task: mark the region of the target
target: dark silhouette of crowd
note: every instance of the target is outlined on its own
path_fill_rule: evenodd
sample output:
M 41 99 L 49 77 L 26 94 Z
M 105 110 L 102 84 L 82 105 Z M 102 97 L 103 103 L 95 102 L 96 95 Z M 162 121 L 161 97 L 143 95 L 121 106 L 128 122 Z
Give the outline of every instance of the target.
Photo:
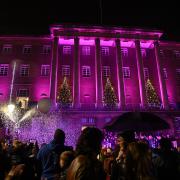
M 55 131 L 53 140 L 46 144 L 42 144 L 39 149 L 37 142 L 31 143 L 23 143 L 17 139 L 10 143 L 3 141 L 0 144 L 0 180 L 167 180 L 180 180 L 180 156 L 178 151 L 172 148 L 171 142 L 167 139 L 163 138 L 160 141 L 160 147 L 156 149 L 151 149 L 147 141 L 140 141 L 136 140 L 132 131 L 128 131 L 118 134 L 117 139 L 116 146 L 114 149 L 108 148 L 102 148 L 103 134 L 101 130 L 93 127 L 86 127 L 81 133 L 78 139 L 75 150 L 71 147 L 65 145 L 65 134 L 60 128 Z

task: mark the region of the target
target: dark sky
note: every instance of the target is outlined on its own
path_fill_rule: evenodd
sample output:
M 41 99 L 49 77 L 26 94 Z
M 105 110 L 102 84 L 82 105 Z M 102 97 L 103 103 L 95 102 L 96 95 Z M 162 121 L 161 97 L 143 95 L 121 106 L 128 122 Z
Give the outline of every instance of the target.
M 30 34 L 32 35 L 49 34 L 49 25 L 52 24 L 57 23 L 88 24 L 112 26 L 133 27 L 148 28 L 152 28 L 159 29 L 164 31 L 164 35 L 161 39 L 168 40 L 172 40 L 180 41 L 180 9 L 177 1 L 173 0 L 167 2 L 158 0 L 146 0 L 142 1 L 138 0 L 103 0 L 103 23 L 100 22 L 100 15 L 99 0 L 48 0 L 41 1 L 43 0 L 26 0 L 22 1 L 14 0 L 5 0 L 5 2 L 0 4 L 0 24 L 1 22 L 0 31 L 0 35 L 9 34 Z

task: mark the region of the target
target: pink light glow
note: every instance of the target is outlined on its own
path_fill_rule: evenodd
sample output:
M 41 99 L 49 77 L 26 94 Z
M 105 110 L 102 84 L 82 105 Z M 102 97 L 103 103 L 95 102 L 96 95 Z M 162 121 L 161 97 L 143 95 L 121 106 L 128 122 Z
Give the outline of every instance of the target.
M 121 45 L 121 47 L 132 47 L 134 44 L 134 42 L 132 41 L 120 41 Z
M 107 40 L 109 41 L 103 40 L 100 41 L 101 46 L 114 46 L 114 41 L 112 40 Z
M 107 32 L 125 34 L 137 34 L 153 36 L 158 36 L 159 39 L 162 35 L 163 34 L 162 31 L 156 30 L 143 29 L 135 28 L 129 28 L 111 27 L 105 27 L 107 28 L 100 26 L 90 26 L 92 27 L 84 26 L 77 26 L 71 25 L 67 26 L 54 24 L 50 28 L 50 30 L 52 34 L 56 31 L 62 31 L 71 29 L 72 30 L 82 32 L 98 32 L 105 33 Z
M 140 42 L 141 49 L 142 48 L 152 48 L 152 42 L 150 41 L 146 42 Z
M 74 45 L 74 39 L 69 39 L 59 38 L 59 44 L 65 44 L 70 45 Z
M 92 39 L 88 40 L 82 39 L 80 39 L 80 45 L 94 45 L 95 43 L 96 42 Z

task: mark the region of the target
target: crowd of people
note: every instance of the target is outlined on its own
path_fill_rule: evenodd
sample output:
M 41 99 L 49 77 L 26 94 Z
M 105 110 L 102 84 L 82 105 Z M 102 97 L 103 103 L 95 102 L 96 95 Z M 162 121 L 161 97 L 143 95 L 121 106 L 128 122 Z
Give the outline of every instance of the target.
M 0 142 L 0 180 L 167 180 L 173 180 L 180 179 L 180 157 L 179 152 L 172 148 L 171 142 L 167 139 L 163 138 L 160 141 L 160 147 L 157 149 L 151 149 L 147 141 L 136 141 L 133 131 L 128 131 L 118 134 L 116 143 L 117 147 L 115 149 L 107 148 L 102 148 L 103 134 L 99 129 L 92 127 L 86 127 L 81 133 L 78 139 L 75 150 L 73 147 L 65 145 L 65 134 L 60 128 L 55 131 L 53 140 L 47 144 L 42 144 L 40 148 L 37 142 L 33 143 L 23 143 L 18 140 L 13 140 L 12 144 L 4 141 Z

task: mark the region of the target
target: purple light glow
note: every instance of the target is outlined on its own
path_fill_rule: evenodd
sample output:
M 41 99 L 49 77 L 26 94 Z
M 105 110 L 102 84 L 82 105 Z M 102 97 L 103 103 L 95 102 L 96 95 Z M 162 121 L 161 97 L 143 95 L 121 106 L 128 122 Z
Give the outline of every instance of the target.
M 21 123 L 21 128 L 20 126 L 19 131 L 20 133 L 19 138 L 24 141 L 28 141 L 30 139 L 35 139 L 37 140 L 39 144 L 46 143 L 50 142 L 53 138 L 53 135 L 56 129 L 59 128 L 63 130 L 66 134 L 66 142 L 64 142 L 68 145 L 75 146 L 78 137 L 79 137 L 81 130 L 81 123 L 78 123 L 74 124 L 71 120 L 63 118 L 61 113 L 59 112 L 51 112 L 47 114 L 45 114 L 37 112 L 33 117 L 30 117 Z

